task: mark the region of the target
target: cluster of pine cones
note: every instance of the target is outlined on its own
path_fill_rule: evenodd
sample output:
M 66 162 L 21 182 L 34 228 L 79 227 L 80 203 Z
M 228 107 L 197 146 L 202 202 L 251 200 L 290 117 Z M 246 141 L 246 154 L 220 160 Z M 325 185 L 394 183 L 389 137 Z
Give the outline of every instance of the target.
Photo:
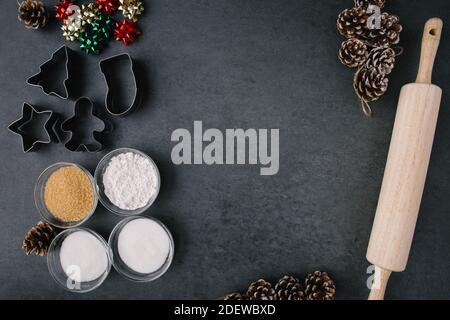
M 225 296 L 222 300 L 334 300 L 336 289 L 334 281 L 329 276 L 326 272 L 316 271 L 309 274 L 303 282 L 292 276 L 285 276 L 278 281 L 274 287 L 270 282 L 260 279 L 252 283 L 251 283 L 245 294 L 237 293 L 231 293 Z
M 352 8 L 343 10 L 339 15 L 337 21 L 337 28 L 340 34 L 348 39 L 342 43 L 339 52 L 339 60 L 348 67 L 357 69 L 354 77 L 353 84 L 354 89 L 361 101 L 361 105 L 364 112 L 367 116 L 371 116 L 371 109 L 368 103 L 377 100 L 386 92 L 388 85 L 388 79 L 387 77 L 394 67 L 395 59 L 398 54 L 390 47 L 399 43 L 402 27 L 398 16 L 392 15 L 386 12 L 380 13 L 385 4 L 385 0 L 354 0 L 356 5 Z M 374 8 L 378 8 L 380 14 L 378 15 Z

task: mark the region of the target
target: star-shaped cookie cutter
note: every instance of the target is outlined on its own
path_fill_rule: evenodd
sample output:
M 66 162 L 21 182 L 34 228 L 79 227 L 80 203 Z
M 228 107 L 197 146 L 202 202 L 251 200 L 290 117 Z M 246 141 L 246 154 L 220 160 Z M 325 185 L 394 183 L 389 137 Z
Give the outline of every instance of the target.
M 54 113 L 50 110 L 38 111 L 30 104 L 24 103 L 22 107 L 22 114 L 21 118 L 15 121 L 8 126 L 8 130 L 15 134 L 19 135 L 22 140 L 22 148 L 24 153 L 36 150 L 38 146 L 44 144 L 48 144 L 52 142 Z M 45 131 L 46 137 L 45 139 L 40 138 L 35 136 L 32 132 L 26 129 L 26 126 L 33 122 L 38 116 L 43 116 L 47 117 L 43 127 Z

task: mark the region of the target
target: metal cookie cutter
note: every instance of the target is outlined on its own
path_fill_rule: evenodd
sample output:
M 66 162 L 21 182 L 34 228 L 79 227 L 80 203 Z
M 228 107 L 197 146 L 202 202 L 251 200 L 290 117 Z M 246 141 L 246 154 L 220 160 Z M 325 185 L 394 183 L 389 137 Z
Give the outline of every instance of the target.
M 20 136 L 22 141 L 22 148 L 24 153 L 37 150 L 38 146 L 44 144 L 48 144 L 52 142 L 54 135 L 52 128 L 56 117 L 51 110 L 38 111 L 31 105 L 27 103 L 24 103 L 22 109 L 22 114 L 21 118 L 15 121 L 8 126 L 8 130 Z M 35 122 L 40 117 L 46 118 L 43 127 L 40 128 L 40 132 L 36 132 L 36 124 L 41 122 Z M 42 128 L 45 134 L 45 138 L 42 134 Z
M 107 92 L 105 100 L 105 105 L 107 110 L 111 115 L 118 116 L 123 116 L 129 113 L 137 105 L 138 89 L 134 68 L 133 61 L 130 55 L 126 53 L 110 57 L 100 61 L 99 66 L 102 73 L 105 79 L 107 87 Z M 129 78 L 128 84 L 124 84 L 123 77 L 125 73 Z M 116 71 L 122 67 L 125 67 L 129 72 L 126 73 Z
M 40 66 L 40 71 L 26 80 L 28 84 L 42 88 L 45 94 L 52 95 L 65 99 L 69 98 L 69 91 L 68 87 L 69 79 L 69 55 L 70 49 L 66 46 L 62 46 L 52 54 L 51 58 Z M 58 80 L 58 75 L 62 75 L 61 71 L 62 65 L 64 68 L 64 79 Z
M 104 121 L 95 114 L 93 101 L 86 97 L 82 97 L 75 101 L 74 110 L 74 115 L 62 123 L 61 126 L 62 130 L 69 133 L 69 138 L 67 142 L 65 142 L 65 147 L 69 150 L 75 152 L 83 151 L 92 152 L 97 152 L 102 150 L 103 146 L 100 140 L 100 134 L 104 131 L 106 126 Z

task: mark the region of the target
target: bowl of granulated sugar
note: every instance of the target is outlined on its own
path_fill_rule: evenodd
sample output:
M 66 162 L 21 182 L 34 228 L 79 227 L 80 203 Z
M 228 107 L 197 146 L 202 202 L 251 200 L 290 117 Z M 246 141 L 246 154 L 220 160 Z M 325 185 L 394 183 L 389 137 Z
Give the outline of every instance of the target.
M 148 209 L 156 199 L 160 189 L 161 181 L 159 171 L 154 161 L 147 155 L 139 150 L 128 148 L 121 148 L 110 152 L 102 158 L 96 168 L 94 177 L 100 202 L 111 212 L 121 216 L 126 216 L 139 215 Z

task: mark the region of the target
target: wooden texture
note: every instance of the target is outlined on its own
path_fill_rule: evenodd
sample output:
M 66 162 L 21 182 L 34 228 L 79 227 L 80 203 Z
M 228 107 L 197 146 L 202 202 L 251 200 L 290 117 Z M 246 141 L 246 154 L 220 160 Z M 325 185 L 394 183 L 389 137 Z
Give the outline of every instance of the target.
M 439 46 L 442 31 L 443 23 L 441 19 L 437 18 L 433 18 L 428 20 L 424 28 L 423 36 L 422 41 L 421 54 L 418 75 L 417 73 L 416 83 L 431 83 L 432 72 L 436 54 Z
M 425 24 L 420 64 L 417 79 L 421 83 L 413 83 L 405 85 L 401 91 L 381 190 L 367 253 L 368 261 L 387 272 L 399 272 L 405 269 L 409 255 L 429 163 L 442 92 L 440 88 L 431 84 L 432 67 L 438 46 L 443 22 L 437 18 L 432 18 Z M 372 299 L 378 298 L 382 299 L 385 294 L 377 291 L 370 295 Z M 381 288 L 385 288 L 389 276 L 383 276 Z
M 375 269 L 375 276 L 373 285 L 370 292 L 368 300 L 383 300 L 384 298 L 385 293 L 389 277 L 390 277 L 392 271 L 386 270 L 376 266 Z

